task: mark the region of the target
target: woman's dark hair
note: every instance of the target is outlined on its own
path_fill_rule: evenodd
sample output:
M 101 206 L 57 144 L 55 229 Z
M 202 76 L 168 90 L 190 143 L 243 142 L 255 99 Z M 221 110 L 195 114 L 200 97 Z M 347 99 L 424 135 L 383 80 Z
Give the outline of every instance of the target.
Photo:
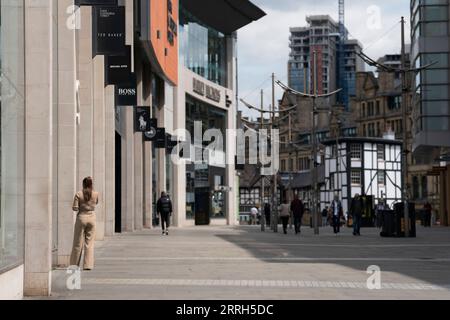
M 85 201 L 90 201 L 92 197 L 93 185 L 93 178 L 91 177 L 86 177 L 83 181 L 83 194 Z

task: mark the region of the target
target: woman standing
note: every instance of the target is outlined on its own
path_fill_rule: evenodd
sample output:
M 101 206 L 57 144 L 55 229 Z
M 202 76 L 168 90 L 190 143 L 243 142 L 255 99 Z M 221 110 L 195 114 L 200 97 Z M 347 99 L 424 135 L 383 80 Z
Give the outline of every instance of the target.
M 74 198 L 73 207 L 73 211 L 77 212 L 77 217 L 74 232 L 74 236 L 73 247 L 70 262 L 71 266 L 79 266 L 84 245 L 84 263 L 83 270 L 92 270 L 94 266 L 94 247 L 96 224 L 95 208 L 99 200 L 99 194 L 93 190 L 93 181 L 92 177 L 88 177 L 83 180 L 83 190 L 77 193 Z

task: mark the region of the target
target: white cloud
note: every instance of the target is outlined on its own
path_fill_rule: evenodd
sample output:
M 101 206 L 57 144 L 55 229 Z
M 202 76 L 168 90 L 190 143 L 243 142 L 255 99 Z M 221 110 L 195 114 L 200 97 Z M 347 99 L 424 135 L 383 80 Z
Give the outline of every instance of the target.
M 267 101 L 271 94 L 271 82 L 266 82 L 264 88 L 257 87 L 264 81 L 268 79 L 273 71 L 281 81 L 287 81 L 287 64 L 289 52 L 289 28 L 296 26 L 306 26 L 306 15 L 323 14 L 329 14 L 333 19 L 338 20 L 338 0 L 315 1 L 312 5 L 310 1 L 291 0 L 252 0 L 255 4 L 259 6 L 266 12 L 267 16 L 258 21 L 253 23 L 239 31 L 238 38 L 239 76 L 239 96 L 258 106 L 260 102 L 259 89 L 267 89 L 266 106 L 272 101 Z M 351 35 L 362 43 L 366 53 L 373 58 L 377 58 L 389 53 L 400 53 L 400 19 L 403 14 L 407 22 L 406 27 L 406 39 L 409 39 L 409 0 L 396 0 L 394 5 L 392 1 L 382 0 L 377 2 L 364 0 L 360 1 L 346 1 L 346 25 Z M 281 97 L 282 92 L 277 87 L 277 100 Z

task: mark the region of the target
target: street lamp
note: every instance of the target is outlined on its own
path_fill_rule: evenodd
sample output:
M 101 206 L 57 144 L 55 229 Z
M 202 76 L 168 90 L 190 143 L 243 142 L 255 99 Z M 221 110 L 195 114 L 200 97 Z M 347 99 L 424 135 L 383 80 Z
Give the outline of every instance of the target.
M 312 210 L 314 229 L 314 234 L 319 235 L 318 206 L 319 197 L 318 194 L 318 160 L 317 143 L 316 120 L 317 115 L 322 111 L 317 106 L 317 99 L 326 99 L 340 92 L 342 89 L 326 94 L 318 94 L 317 89 L 317 52 L 313 51 L 314 67 L 313 77 L 314 87 L 313 94 L 307 94 L 299 92 L 291 88 L 279 81 L 276 83 L 285 91 L 297 96 L 312 99 L 312 126 L 311 130 L 312 158 L 311 164 L 312 184 Z

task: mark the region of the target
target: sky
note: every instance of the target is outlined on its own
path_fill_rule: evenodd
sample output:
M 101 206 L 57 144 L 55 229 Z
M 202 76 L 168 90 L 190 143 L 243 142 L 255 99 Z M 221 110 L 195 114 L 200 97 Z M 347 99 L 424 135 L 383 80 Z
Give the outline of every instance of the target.
M 239 97 L 256 106 L 260 106 L 260 90 L 264 90 L 264 103 L 267 109 L 272 101 L 271 95 L 272 87 L 270 78 L 273 71 L 277 78 L 287 84 L 287 64 L 289 57 L 289 27 L 307 26 L 306 15 L 327 14 L 338 22 L 338 0 L 250 0 L 268 14 L 264 17 L 238 31 Z M 376 59 L 386 54 L 400 53 L 401 26 L 400 21 L 403 15 L 406 21 L 406 42 L 409 43 L 410 27 L 409 0 L 346 0 L 346 26 L 349 31 L 349 38 L 357 39 L 362 43 L 364 52 L 369 56 Z M 254 118 L 257 114 L 250 112 L 240 102 L 240 109 L 246 115 Z M 280 99 L 283 91 L 277 87 L 276 98 Z

